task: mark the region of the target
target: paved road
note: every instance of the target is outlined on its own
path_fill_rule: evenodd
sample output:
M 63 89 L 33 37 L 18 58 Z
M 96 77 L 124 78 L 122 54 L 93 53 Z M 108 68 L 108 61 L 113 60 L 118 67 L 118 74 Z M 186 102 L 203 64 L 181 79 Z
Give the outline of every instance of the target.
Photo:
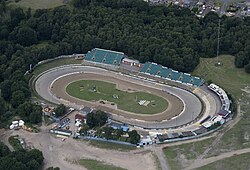
M 142 127 L 147 128 L 168 128 L 178 126 L 189 123 L 199 115 L 202 109 L 202 105 L 199 99 L 195 95 L 188 91 L 179 88 L 166 85 L 160 85 L 150 81 L 137 78 L 132 78 L 117 74 L 117 73 L 103 69 L 95 67 L 85 66 L 65 66 L 59 68 L 53 69 L 39 76 L 35 84 L 36 91 L 41 97 L 51 102 L 56 103 L 66 103 L 61 99 L 56 98 L 50 91 L 49 88 L 52 82 L 59 77 L 76 72 L 80 72 L 84 73 L 85 72 L 115 76 L 116 78 L 120 77 L 122 79 L 126 78 L 135 83 L 140 84 L 143 82 L 143 85 L 164 90 L 177 96 L 182 99 L 185 105 L 185 108 L 182 114 L 175 119 L 167 120 L 169 121 L 155 122 L 144 122 L 136 120 L 129 120 L 125 118 L 117 117 L 113 117 L 116 119 L 122 119 L 122 121 Z M 84 106 L 67 103 L 72 107 L 80 108 Z

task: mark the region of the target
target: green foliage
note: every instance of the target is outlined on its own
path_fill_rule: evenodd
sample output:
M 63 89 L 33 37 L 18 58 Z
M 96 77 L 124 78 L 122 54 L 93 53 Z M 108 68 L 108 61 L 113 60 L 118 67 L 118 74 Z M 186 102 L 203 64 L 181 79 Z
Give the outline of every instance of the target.
M 89 141 L 91 145 L 98 148 L 102 148 L 112 150 L 117 150 L 126 152 L 132 150 L 136 149 L 136 147 L 134 146 L 120 144 L 114 143 L 103 141 L 89 140 L 91 141 Z
M 87 124 L 83 124 L 81 127 L 81 129 L 79 133 L 85 135 L 86 135 L 88 130 L 89 130 L 89 126 Z
M 139 143 L 140 141 L 140 136 L 137 132 L 136 130 L 131 130 L 133 131 L 128 132 L 129 136 L 129 139 L 130 143 L 135 144 Z
M 1 170 L 37 170 L 41 169 L 41 167 L 43 160 L 44 159 L 41 151 L 37 150 L 29 150 L 31 151 L 20 150 L 12 152 L 10 152 L 7 146 L 6 146 L 2 143 L 0 143 L 0 164 Z
M 60 104 L 60 106 L 59 104 L 55 110 L 55 113 L 57 117 L 63 116 L 66 112 L 66 106 L 64 104 Z
M 28 154 L 29 157 L 34 159 L 41 165 L 44 159 L 42 152 L 36 149 L 33 149 L 29 151 Z
M 245 66 L 245 72 L 250 73 L 250 63 L 246 65 Z
M 10 136 L 8 140 L 12 147 L 13 147 L 15 151 L 23 150 L 23 148 L 18 139 L 18 135 L 16 136 Z
M 28 27 L 22 27 L 20 28 L 19 28 L 15 37 L 17 43 L 18 43 L 24 46 L 29 46 L 33 44 L 37 43 L 37 37 L 36 33 L 32 28 Z
M 50 167 L 45 170 L 60 170 L 60 168 L 58 167 L 53 168 L 55 167 Z
M 104 125 L 107 121 L 108 117 L 106 113 L 102 111 L 98 110 L 96 113 L 92 112 L 88 114 L 87 115 L 87 125 L 90 127 L 88 128 L 100 127 Z
M 23 92 L 19 90 L 14 92 L 13 93 L 11 99 L 12 97 L 11 102 L 11 103 L 14 108 L 16 108 L 25 101 L 25 96 Z
M 193 71 L 199 62 L 200 57 L 215 57 L 217 45 L 217 32 L 219 16 L 213 12 L 209 13 L 206 17 L 200 20 L 188 9 L 174 6 L 151 6 L 146 2 L 139 0 L 97 0 L 93 1 L 87 0 L 73 0 L 73 7 L 64 6 L 49 10 L 45 9 L 35 11 L 33 16 L 30 9 L 14 8 L 10 8 L 6 7 L 6 1 L 0 1 L 0 82 L 1 96 L 5 101 L 7 106 L 3 121 L 10 115 L 16 112 L 17 107 L 29 100 L 30 94 L 28 83 L 24 78 L 24 74 L 28 69 L 30 64 L 34 65 L 40 61 L 58 56 L 64 54 L 81 53 L 85 53 L 95 47 L 121 51 L 130 57 L 137 59 L 141 62 L 152 61 L 177 70 L 188 72 Z M 221 17 L 221 26 L 220 53 L 234 55 L 238 56 L 235 62 L 238 67 L 243 67 L 248 64 L 250 47 L 249 43 L 250 31 L 250 26 L 249 17 L 239 18 Z M 26 0 L 34 5 L 35 2 Z M 21 4 L 24 0 L 17 3 Z
M 248 56 L 242 51 L 241 51 L 236 55 L 235 62 L 235 66 L 239 68 L 243 68 L 247 63 L 248 65 L 249 60 Z
M 10 152 L 9 148 L 1 142 L 0 143 L 0 157 L 2 157 L 7 156 Z
M 42 120 L 42 110 L 41 106 L 35 105 L 28 102 L 26 102 L 18 106 L 18 115 L 20 115 L 23 120 L 24 118 L 24 120 L 35 124 L 41 122 Z

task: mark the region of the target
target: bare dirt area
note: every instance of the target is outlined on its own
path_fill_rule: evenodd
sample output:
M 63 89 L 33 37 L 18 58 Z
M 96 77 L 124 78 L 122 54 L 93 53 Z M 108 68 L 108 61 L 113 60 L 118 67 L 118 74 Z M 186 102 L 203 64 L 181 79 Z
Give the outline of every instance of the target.
M 40 133 L 32 133 L 22 130 L 15 131 L 5 130 L 0 130 L 1 139 L 6 145 L 9 136 L 16 135 L 18 134 L 21 138 L 24 138 L 26 142 L 33 147 L 38 149 L 42 151 L 44 156 L 44 169 L 51 166 L 58 167 L 62 170 L 67 170 L 84 169 L 86 168 L 71 162 L 76 161 L 82 158 L 87 159 L 94 159 L 100 161 L 130 170 L 136 170 L 140 169 L 151 170 L 155 170 L 157 165 L 151 152 L 142 152 L 144 149 L 140 149 L 127 152 L 123 152 L 96 148 L 90 145 L 86 142 L 81 141 L 68 138 L 64 141 L 61 140 L 61 138 L 57 138 L 56 136 L 49 134 L 47 129 L 43 129 Z
M 92 107 L 99 109 L 128 118 L 137 119 L 148 121 L 158 121 L 167 120 L 175 116 L 176 116 L 183 111 L 184 107 L 184 106 L 181 100 L 177 97 L 173 95 L 166 92 L 161 91 L 161 90 L 137 84 L 127 81 L 108 76 L 101 75 L 90 73 L 85 73 L 83 74 L 76 74 L 63 77 L 55 81 L 52 86 L 51 91 L 57 98 L 61 98 L 76 104 L 81 105 Z M 168 107 L 164 112 L 156 114 L 150 115 L 135 114 L 133 113 L 117 109 L 112 108 L 107 105 L 100 104 L 95 102 L 91 102 L 78 99 L 71 96 L 66 93 L 66 88 L 68 84 L 77 80 L 99 80 L 108 82 L 115 83 L 120 90 L 132 91 L 139 91 L 151 93 L 162 97 L 168 101 Z

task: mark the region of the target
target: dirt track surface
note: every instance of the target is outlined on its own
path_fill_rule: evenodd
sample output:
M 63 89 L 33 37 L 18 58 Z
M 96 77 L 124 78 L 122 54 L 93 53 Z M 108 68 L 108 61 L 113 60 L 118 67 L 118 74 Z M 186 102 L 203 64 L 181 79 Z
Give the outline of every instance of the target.
M 84 74 L 88 73 L 95 74 L 102 76 L 114 77 L 114 78 L 136 84 L 159 90 L 162 93 L 168 93 L 178 97 L 184 105 L 184 110 L 180 113 L 174 113 L 174 115 L 179 115 L 167 120 L 155 121 L 148 121 L 140 120 L 137 115 L 136 119 L 132 118 L 128 118 L 117 114 L 112 114 L 112 119 L 118 121 L 143 128 L 152 129 L 160 129 L 171 128 L 181 126 L 188 124 L 194 120 L 198 116 L 199 116 L 202 110 L 202 104 L 199 98 L 191 91 L 171 86 L 167 84 L 162 84 L 147 78 L 141 76 L 135 75 L 128 75 L 113 71 L 91 66 L 71 65 L 65 65 L 67 66 L 58 67 L 48 70 L 44 72 L 35 78 L 34 83 L 37 94 L 44 99 L 52 103 L 58 104 L 62 103 L 69 107 L 80 109 L 86 106 L 91 106 L 89 105 L 84 105 L 75 103 L 68 101 L 63 98 L 59 98 L 51 93 L 51 86 L 56 80 L 65 76 L 69 75 L 80 74 L 78 73 Z M 108 112 L 112 112 L 111 108 Z M 206 95 L 201 98 L 206 98 Z
M 115 78 L 113 77 L 90 73 L 78 73 L 80 74 L 75 74 L 62 77 L 54 82 L 51 88 L 51 92 L 57 97 L 75 103 L 79 105 L 83 105 L 99 109 L 128 118 L 137 119 L 148 121 L 157 121 L 166 120 L 176 116 L 181 113 L 184 108 L 184 106 L 181 100 L 175 96 L 166 92 L 156 89 L 141 85 Z M 118 109 L 114 109 L 108 105 L 106 105 L 95 102 L 86 101 L 72 97 L 66 92 L 66 88 L 68 84 L 78 80 L 99 80 L 116 84 L 118 89 L 126 91 L 130 89 L 134 91 L 140 91 L 149 93 L 157 95 L 162 97 L 168 101 L 168 108 L 161 113 L 153 114 L 138 114 L 125 111 Z

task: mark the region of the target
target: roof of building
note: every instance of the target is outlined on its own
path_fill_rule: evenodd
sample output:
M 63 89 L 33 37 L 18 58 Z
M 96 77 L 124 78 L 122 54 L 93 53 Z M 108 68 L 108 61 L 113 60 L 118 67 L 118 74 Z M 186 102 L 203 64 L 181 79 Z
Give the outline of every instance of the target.
M 98 48 L 94 48 L 86 54 L 85 55 L 84 59 L 87 60 L 91 61 L 96 62 L 107 64 L 116 65 L 120 65 L 122 60 L 124 57 L 124 53 L 110 50 L 102 49 Z
M 230 113 L 226 110 L 221 110 L 217 113 L 222 116 L 226 116 Z
M 170 68 L 165 67 L 155 63 L 150 62 L 146 62 L 143 66 L 140 71 L 142 73 L 148 74 L 154 76 L 160 77 L 175 81 L 196 86 L 201 86 L 204 82 L 204 80 L 198 77 L 192 76 L 191 75 L 187 73 L 179 72 Z
M 86 113 L 90 113 L 93 109 L 89 107 L 85 107 L 80 110 L 81 111 Z
M 78 119 L 82 120 L 86 119 L 86 116 L 81 114 L 76 114 L 75 117 L 75 119 Z
M 189 131 L 186 131 L 181 133 L 183 137 L 185 137 L 194 136 L 193 132 Z
M 201 126 L 200 128 L 193 131 L 194 133 L 198 135 L 203 133 L 207 132 L 207 129 L 205 127 Z

